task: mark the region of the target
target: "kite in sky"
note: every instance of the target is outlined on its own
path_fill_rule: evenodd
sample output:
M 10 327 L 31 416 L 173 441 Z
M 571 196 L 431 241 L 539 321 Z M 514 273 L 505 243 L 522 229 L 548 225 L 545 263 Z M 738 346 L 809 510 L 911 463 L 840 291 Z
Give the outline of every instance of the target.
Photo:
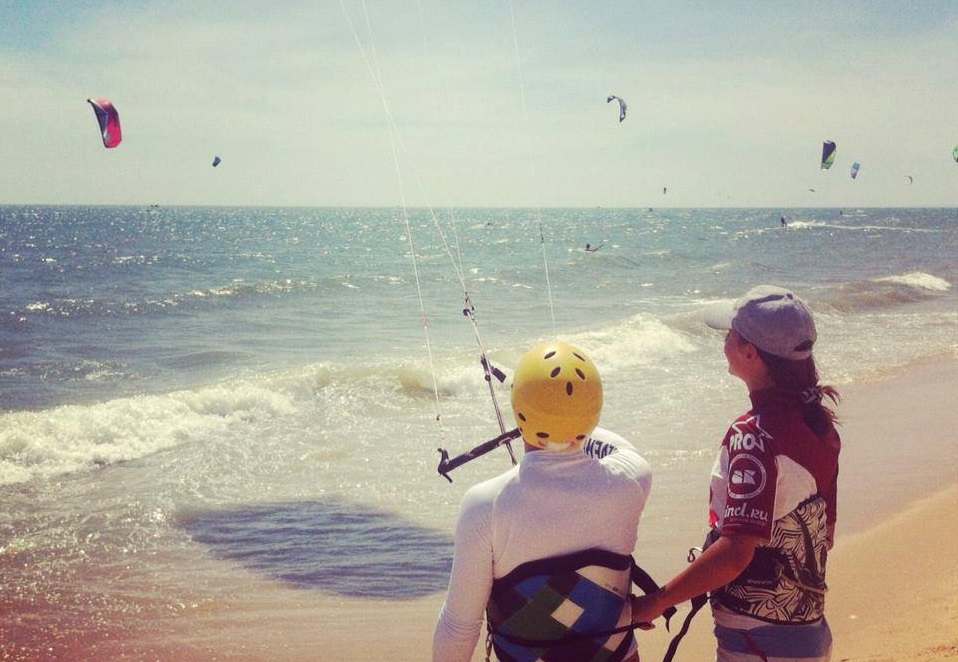
M 955 146 L 955 147 L 952 153 L 954 161 L 958 164 L 958 146 Z
M 850 175 L 853 180 L 856 179 L 860 168 L 860 163 L 856 161 L 851 165 Z
M 218 166 L 221 162 L 221 158 L 217 155 L 218 156 L 215 156 L 212 162 L 212 166 L 214 167 Z
M 607 103 L 617 99 L 619 106 L 619 122 L 621 122 L 625 119 L 627 110 L 627 106 L 625 101 L 621 98 L 614 95 L 610 95 L 607 99 Z
M 120 144 L 122 138 L 118 113 L 110 100 L 101 97 L 87 99 L 93 108 L 98 122 L 104 147 L 109 148 L 113 148 Z
M 821 169 L 826 170 L 832 166 L 835 158 L 836 144 L 830 140 L 823 141 L 821 164 Z

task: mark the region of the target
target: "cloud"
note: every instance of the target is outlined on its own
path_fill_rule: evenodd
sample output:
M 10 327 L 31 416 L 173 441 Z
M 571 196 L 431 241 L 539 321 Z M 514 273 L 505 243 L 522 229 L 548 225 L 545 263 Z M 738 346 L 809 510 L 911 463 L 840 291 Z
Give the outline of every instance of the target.
M 820 182 L 816 156 L 822 138 L 839 141 L 839 158 L 863 162 L 857 189 L 824 186 L 815 204 L 840 205 L 860 198 L 876 204 L 956 204 L 952 173 L 936 160 L 957 141 L 949 132 L 958 68 L 951 53 L 957 11 L 944 3 L 920 3 L 904 14 L 887 3 L 870 4 L 870 13 L 854 3 L 814 3 L 809 10 L 753 7 L 756 20 L 743 24 L 735 7 L 686 2 L 655 9 L 622 2 L 600 7 L 538 2 L 514 7 L 471 3 L 367 3 L 345 0 L 339 3 L 95 3 L 79 1 L 56 16 L 37 7 L 17 17 L 23 34 L 36 33 L 36 40 L 20 37 L 0 47 L 0 93 L 22 101 L 6 108 L 5 152 L 20 166 L 0 173 L 0 195 L 7 201 L 343 205 L 386 204 L 553 205 L 659 205 L 662 185 L 674 187 L 673 204 L 806 204 L 808 181 Z M 87 96 L 107 96 L 117 104 L 124 126 L 124 144 L 107 155 L 99 144 Z M 924 197 L 896 190 L 903 166 L 920 171 Z M 629 100 L 630 116 L 621 126 L 604 101 L 611 92 Z M 208 164 L 215 152 L 225 160 L 213 177 Z

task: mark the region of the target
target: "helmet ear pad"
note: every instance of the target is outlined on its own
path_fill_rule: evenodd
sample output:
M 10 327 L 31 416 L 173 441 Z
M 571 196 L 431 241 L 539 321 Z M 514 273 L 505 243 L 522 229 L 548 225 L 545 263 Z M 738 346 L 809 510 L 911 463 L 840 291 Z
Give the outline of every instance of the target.
M 562 341 L 550 341 L 535 346 L 521 358 L 515 372 L 511 392 L 512 406 L 517 425 L 526 443 L 549 450 L 563 450 L 580 445 L 597 425 L 603 401 L 601 380 L 596 366 L 581 349 Z

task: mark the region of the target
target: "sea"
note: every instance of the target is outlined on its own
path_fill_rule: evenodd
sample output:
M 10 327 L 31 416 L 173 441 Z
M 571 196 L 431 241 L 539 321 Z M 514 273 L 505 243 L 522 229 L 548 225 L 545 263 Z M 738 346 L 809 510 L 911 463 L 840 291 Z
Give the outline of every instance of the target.
M 748 403 L 743 384 L 727 374 L 720 333 L 702 324 L 702 309 L 764 283 L 790 287 L 812 307 L 818 327 L 816 358 L 823 382 L 843 389 L 958 354 L 958 209 L 499 209 L 0 206 L 0 659 L 163 659 L 137 655 L 198 613 L 213 611 L 240 624 L 250 614 L 231 606 L 243 591 L 270 591 L 280 604 L 290 596 L 382 603 L 442 595 L 449 573 L 456 509 L 465 489 L 512 466 L 507 447 L 493 449 L 441 477 L 439 448 L 454 457 L 514 427 L 508 391 L 512 368 L 525 350 L 541 340 L 560 337 L 582 347 L 600 368 L 606 397 L 601 424 L 631 439 L 654 467 L 653 491 L 640 531 L 639 556 L 655 565 L 675 542 L 695 544 L 704 528 L 708 472 L 724 428 Z M 229 656 L 229 641 L 213 641 L 208 659 L 255 659 Z M 487 379 L 483 359 L 505 377 Z M 141 648 L 117 644 L 135 638 Z

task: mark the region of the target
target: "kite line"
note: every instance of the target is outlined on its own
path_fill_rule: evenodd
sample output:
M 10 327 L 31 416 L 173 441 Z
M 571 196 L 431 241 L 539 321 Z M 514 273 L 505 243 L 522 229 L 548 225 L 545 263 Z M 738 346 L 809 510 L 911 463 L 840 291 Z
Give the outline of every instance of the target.
M 456 256 L 433 208 L 428 202 L 428 197 L 403 141 L 401 132 L 390 107 L 385 90 L 372 36 L 371 24 L 365 0 L 360 1 L 370 43 L 368 53 L 344 4 L 344 0 L 340 0 L 340 7 L 378 93 L 383 107 L 390 138 L 390 146 L 398 185 L 405 231 L 412 262 L 431 377 L 441 444 L 445 444 L 445 432 L 440 395 L 418 262 L 412 232 L 400 163 L 400 152 L 410 165 L 415 182 L 424 199 L 431 219 L 462 288 L 463 304 L 462 313 L 470 322 L 480 355 L 479 359 L 501 434 L 451 459 L 443 446 L 439 448 L 440 460 L 437 472 L 451 482 L 449 471 L 500 446 L 507 448 L 513 465 L 517 462 L 511 442 L 520 437 L 518 429 L 507 430 L 493 380 L 503 383 L 507 376 L 490 361 L 480 333 L 476 313 L 463 272 L 461 248 L 453 217 L 452 225 L 456 238 Z M 529 135 L 529 121 L 522 70 L 515 10 L 510 0 L 510 14 L 512 21 L 512 32 L 528 157 L 531 176 L 535 180 L 535 167 Z M 536 194 L 534 205 L 539 235 L 553 335 L 556 335 L 556 317 L 541 215 L 541 206 Z M 420 4 L 417 0 L 424 48 L 426 44 Z
M 523 133 L 526 138 L 526 149 L 529 165 L 530 175 L 533 182 L 537 182 L 535 165 L 532 148 L 530 127 L 523 74 L 515 9 L 513 0 L 509 0 L 509 4 L 515 61 L 520 94 L 524 128 Z M 557 336 L 557 330 L 554 301 L 550 277 L 549 268 L 541 216 L 541 206 L 538 194 L 538 187 L 533 185 L 534 205 L 539 233 L 540 244 L 552 327 L 553 336 Z

